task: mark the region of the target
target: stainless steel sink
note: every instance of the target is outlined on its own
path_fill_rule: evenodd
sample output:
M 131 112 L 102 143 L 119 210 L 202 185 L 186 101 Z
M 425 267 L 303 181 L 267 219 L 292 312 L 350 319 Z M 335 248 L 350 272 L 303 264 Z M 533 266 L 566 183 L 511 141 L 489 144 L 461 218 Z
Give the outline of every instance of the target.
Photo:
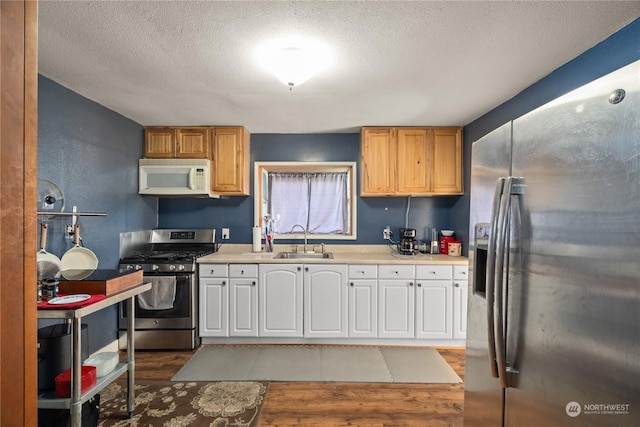
M 276 255 L 273 259 L 333 259 L 333 254 L 328 252 L 324 253 L 316 252 L 306 252 L 308 253 L 300 252 L 281 252 Z

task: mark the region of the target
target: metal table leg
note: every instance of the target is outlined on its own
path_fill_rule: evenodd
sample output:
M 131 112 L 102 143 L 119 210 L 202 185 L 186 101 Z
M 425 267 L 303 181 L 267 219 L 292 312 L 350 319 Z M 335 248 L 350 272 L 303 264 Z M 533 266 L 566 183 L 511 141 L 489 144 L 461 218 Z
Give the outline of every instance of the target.
M 135 370 L 134 347 L 134 334 L 135 312 L 135 296 L 133 296 L 127 300 L 127 312 L 128 316 L 127 335 L 127 341 L 128 387 L 127 405 L 129 418 L 131 418 L 135 408 L 135 389 L 134 391 L 135 383 Z
M 81 397 L 81 366 L 82 362 L 81 357 L 81 318 L 75 318 L 71 320 L 71 335 L 72 347 L 71 388 L 70 409 L 71 427 L 81 427 L 82 412 Z

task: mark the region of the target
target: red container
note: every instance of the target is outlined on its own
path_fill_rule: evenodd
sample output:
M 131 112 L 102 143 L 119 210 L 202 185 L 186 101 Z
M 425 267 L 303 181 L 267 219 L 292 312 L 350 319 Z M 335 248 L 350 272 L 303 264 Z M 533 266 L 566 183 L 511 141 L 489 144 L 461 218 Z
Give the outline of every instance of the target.
M 440 254 L 448 254 L 448 244 L 455 241 L 455 237 L 453 236 L 442 236 L 440 242 Z
M 71 369 L 69 369 L 64 371 L 55 377 L 55 395 L 59 398 L 67 398 L 71 397 Z M 81 366 L 81 393 L 85 392 L 96 384 L 97 377 L 96 372 L 96 366 Z

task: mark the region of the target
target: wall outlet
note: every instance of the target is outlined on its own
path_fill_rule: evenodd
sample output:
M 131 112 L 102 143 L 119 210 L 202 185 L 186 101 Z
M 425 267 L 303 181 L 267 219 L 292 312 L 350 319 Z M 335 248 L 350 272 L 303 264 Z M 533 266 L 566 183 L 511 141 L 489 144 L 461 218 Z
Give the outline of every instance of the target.
M 388 226 L 384 229 L 383 230 L 383 239 L 388 240 L 390 239 L 392 234 L 391 230 L 389 226 Z
M 228 240 L 230 235 L 229 228 L 222 228 L 222 233 L 221 231 L 222 236 L 222 240 Z

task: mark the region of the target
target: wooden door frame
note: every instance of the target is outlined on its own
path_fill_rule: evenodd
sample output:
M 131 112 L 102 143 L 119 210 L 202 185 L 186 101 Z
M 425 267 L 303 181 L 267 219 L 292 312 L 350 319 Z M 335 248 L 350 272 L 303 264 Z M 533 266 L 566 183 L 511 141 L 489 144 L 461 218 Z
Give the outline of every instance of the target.
M 36 215 L 37 187 L 37 1 L 0 1 L 0 252 L 0 426 L 37 426 L 37 360 L 36 259 L 37 219 Z

